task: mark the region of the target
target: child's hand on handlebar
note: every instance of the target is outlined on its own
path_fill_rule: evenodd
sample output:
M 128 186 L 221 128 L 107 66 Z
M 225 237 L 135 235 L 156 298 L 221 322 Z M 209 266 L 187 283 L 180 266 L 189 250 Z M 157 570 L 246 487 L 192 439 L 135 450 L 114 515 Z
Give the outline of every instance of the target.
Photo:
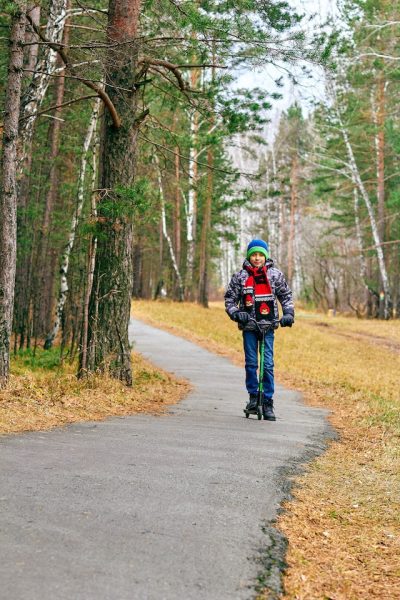
M 280 320 L 280 323 L 281 327 L 292 327 L 292 326 L 294 322 L 294 318 L 292 314 L 288 313 L 289 314 L 284 314 Z
M 233 320 L 244 325 L 248 323 L 249 319 L 250 318 L 248 313 L 243 311 L 236 311 L 233 316 Z

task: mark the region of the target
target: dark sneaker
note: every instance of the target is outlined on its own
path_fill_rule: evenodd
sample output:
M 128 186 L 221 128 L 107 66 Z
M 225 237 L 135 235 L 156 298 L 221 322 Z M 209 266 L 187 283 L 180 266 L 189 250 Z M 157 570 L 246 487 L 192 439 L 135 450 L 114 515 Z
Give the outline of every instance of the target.
M 249 397 L 249 401 L 246 406 L 246 408 L 245 410 L 249 412 L 257 412 L 257 407 L 258 395 L 256 394 L 250 394 Z
M 263 415 L 264 420 L 275 421 L 276 421 L 276 419 L 273 408 L 273 400 L 271 399 L 264 402 L 262 407 Z

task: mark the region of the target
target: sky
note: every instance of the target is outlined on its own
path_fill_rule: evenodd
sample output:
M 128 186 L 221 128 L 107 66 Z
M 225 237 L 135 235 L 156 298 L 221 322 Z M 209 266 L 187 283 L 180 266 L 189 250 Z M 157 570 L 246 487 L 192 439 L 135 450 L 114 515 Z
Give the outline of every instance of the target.
M 257 87 L 266 89 L 270 92 L 279 91 L 284 97 L 280 100 L 274 101 L 272 110 L 270 114 L 271 124 L 267 129 L 268 138 L 273 138 L 281 112 L 296 101 L 301 105 L 305 114 L 311 110 L 314 101 L 324 99 L 324 81 L 322 70 L 316 66 L 307 64 L 307 68 L 312 71 L 312 79 L 303 76 L 299 67 L 296 72 L 299 81 L 299 85 L 294 85 L 285 77 L 285 86 L 277 91 L 274 81 L 284 73 L 272 64 L 257 70 L 248 70 L 239 75 L 236 85 L 242 88 L 252 88 Z M 289 0 L 289 4 L 299 11 L 309 15 L 316 13 L 315 21 L 319 25 L 329 19 L 336 20 L 338 13 L 335 0 Z

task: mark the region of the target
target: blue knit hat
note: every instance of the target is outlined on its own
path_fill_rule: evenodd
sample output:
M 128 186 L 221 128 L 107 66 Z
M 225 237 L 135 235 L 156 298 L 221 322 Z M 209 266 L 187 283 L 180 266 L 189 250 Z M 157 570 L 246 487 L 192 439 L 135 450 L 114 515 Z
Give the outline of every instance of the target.
M 269 249 L 268 245 L 264 240 L 258 239 L 254 239 L 248 244 L 246 258 L 249 259 L 252 253 L 258 252 L 262 253 L 265 257 L 267 260 L 269 257 Z

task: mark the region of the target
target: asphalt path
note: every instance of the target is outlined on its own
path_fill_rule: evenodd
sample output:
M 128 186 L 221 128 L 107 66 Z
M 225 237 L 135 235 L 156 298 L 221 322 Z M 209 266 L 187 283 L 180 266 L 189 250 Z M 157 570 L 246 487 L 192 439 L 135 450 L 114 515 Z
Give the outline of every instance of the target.
M 0 438 L 0 598 L 10 600 L 225 600 L 254 598 L 258 579 L 265 579 L 278 590 L 284 542 L 271 526 L 287 490 L 288 475 L 301 463 L 322 451 L 326 437 L 330 435 L 325 411 L 306 407 L 297 393 L 278 387 L 275 400 L 277 417 L 276 423 L 244 418 L 242 410 L 245 400 L 243 370 L 191 343 L 134 320 L 129 331 L 136 349 L 161 367 L 191 381 L 195 389 L 165 416 L 140 415 L 74 425 L 69 427 Z M 284 343 L 284 333 L 279 331 L 279 343 Z

